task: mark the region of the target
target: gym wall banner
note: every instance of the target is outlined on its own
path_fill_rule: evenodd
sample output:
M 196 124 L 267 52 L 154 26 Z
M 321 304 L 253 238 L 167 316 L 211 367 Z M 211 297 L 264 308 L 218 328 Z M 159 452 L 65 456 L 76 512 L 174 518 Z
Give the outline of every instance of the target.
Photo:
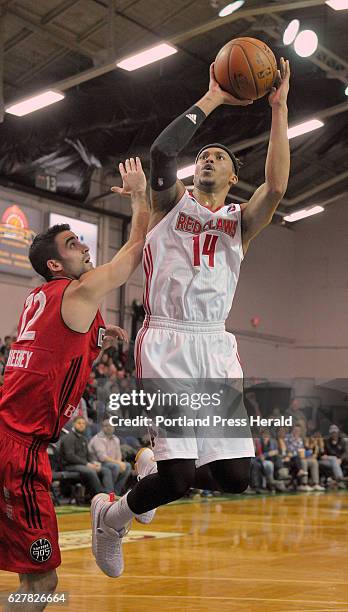
M 91 260 L 96 267 L 97 263 L 97 246 L 98 228 L 97 224 L 87 222 L 59 214 L 55 213 L 50 213 L 49 218 L 49 225 L 50 227 L 56 224 L 64 224 L 68 223 L 70 226 L 72 231 L 78 236 L 79 240 L 88 245 L 91 258 Z
M 27 206 L 19 205 L 0 200 L 0 272 L 29 277 L 34 275 L 32 268 L 28 259 L 28 249 L 35 235 L 41 230 L 42 224 L 42 213 L 38 210 Z

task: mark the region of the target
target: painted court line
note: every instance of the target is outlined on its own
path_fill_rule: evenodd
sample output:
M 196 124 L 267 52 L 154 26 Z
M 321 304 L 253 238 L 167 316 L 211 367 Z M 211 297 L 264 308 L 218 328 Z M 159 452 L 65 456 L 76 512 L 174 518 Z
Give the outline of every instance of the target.
M 307 600 L 271 598 L 235 597 L 188 595 L 181 595 L 175 594 L 175 600 L 186 600 L 231 601 L 237 601 L 241 602 L 245 601 L 256 602 L 271 602 L 302 604 L 314 604 L 346 606 L 348 605 L 348 601 L 343 602 L 333 601 L 328 601 L 324 602 L 320 600 Z M 117 600 L 124 598 L 131 599 L 173 599 L 173 594 L 167 595 L 124 594 L 117 592 Z M 99 598 L 115 598 L 115 593 L 105 593 L 102 595 L 98 595 Z M 90 599 L 90 594 L 77 594 L 73 597 L 77 599 L 86 598 Z

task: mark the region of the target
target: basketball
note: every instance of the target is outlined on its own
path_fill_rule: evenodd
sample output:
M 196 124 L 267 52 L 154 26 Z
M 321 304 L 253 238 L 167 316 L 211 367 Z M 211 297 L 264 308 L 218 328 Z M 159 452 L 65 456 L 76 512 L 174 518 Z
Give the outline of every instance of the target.
M 271 49 L 262 41 L 248 37 L 240 37 L 232 40 L 222 47 L 216 57 L 214 65 L 214 69 L 215 77 L 221 88 L 239 99 L 248 99 L 255 100 L 260 98 L 269 92 L 275 81 L 277 74 L 277 66 L 276 59 Z

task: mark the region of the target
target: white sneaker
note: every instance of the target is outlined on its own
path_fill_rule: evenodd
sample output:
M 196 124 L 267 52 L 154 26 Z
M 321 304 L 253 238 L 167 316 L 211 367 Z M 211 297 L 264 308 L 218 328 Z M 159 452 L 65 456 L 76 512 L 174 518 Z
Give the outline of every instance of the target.
M 150 448 L 146 447 L 139 450 L 135 458 L 135 470 L 138 476 L 136 477 L 140 480 L 145 477 L 151 474 L 157 473 L 157 464 L 154 458 L 153 452 Z M 156 513 L 156 509 L 153 509 L 139 515 L 135 515 L 135 519 L 142 524 L 147 524 L 151 523 Z
M 325 487 L 324 487 L 319 484 L 317 484 L 313 486 L 313 490 L 316 491 L 325 491 Z
M 98 566 L 108 577 L 118 577 L 123 573 L 124 567 L 122 548 L 122 538 L 129 530 L 130 522 L 122 530 L 118 531 L 106 525 L 103 518 L 107 509 L 115 502 L 110 500 L 109 494 L 100 493 L 93 497 L 91 504 L 92 538 L 92 551 Z
M 313 488 L 311 486 L 307 485 L 301 485 L 297 487 L 297 490 L 301 492 L 309 492 L 313 491 Z

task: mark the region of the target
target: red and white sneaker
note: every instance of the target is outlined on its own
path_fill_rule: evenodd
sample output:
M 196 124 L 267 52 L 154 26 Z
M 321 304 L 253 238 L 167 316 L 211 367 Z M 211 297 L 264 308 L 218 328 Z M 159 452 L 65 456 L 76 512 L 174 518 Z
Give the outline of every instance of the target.
M 157 464 L 154 458 L 153 452 L 150 448 L 146 447 L 139 450 L 135 458 L 135 470 L 138 476 L 136 477 L 140 480 L 145 477 L 151 474 L 157 473 Z M 156 513 L 156 508 L 139 515 L 136 515 L 135 518 L 138 522 L 143 524 L 147 524 L 151 523 Z
M 122 547 L 122 538 L 129 532 L 130 522 L 120 530 L 116 530 L 106 525 L 103 519 L 106 511 L 115 502 L 112 495 L 101 493 L 93 497 L 91 504 L 92 538 L 92 551 L 98 566 L 108 577 L 118 577 L 123 573 L 124 565 Z

